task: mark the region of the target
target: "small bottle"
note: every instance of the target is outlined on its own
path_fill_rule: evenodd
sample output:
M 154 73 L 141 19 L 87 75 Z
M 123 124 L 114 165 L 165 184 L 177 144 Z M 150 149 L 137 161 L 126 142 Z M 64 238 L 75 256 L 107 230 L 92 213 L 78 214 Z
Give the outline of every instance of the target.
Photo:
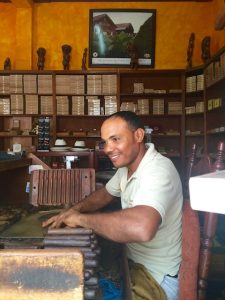
M 146 147 L 149 147 L 151 142 L 151 136 L 153 129 L 148 127 L 145 127 L 145 143 Z

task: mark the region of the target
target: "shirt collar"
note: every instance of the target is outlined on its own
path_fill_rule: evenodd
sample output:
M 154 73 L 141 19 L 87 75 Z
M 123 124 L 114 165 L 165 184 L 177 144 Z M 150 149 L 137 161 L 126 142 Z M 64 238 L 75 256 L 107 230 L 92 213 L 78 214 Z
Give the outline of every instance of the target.
M 150 143 L 150 144 L 144 156 L 141 161 L 136 170 L 130 177 L 128 181 L 129 181 L 133 178 L 137 178 L 139 172 L 141 172 L 141 171 L 147 162 L 147 161 L 152 160 L 153 160 L 155 156 L 158 152 L 157 152 L 153 143 Z M 128 173 L 128 168 L 127 171 Z

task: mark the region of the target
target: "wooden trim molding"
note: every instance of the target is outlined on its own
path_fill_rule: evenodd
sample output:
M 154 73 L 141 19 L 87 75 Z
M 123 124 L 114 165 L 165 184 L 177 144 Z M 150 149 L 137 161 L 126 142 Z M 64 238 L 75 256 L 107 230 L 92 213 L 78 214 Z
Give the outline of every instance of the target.
M 220 30 L 224 30 L 225 28 L 225 4 L 224 7 L 220 9 L 216 17 L 215 24 L 215 30 L 219 31 Z
M 122 0 L 124 1 L 116 0 L 108 0 L 107 2 L 211 2 L 214 0 L 153 0 L 155 1 L 147 0 Z M 33 0 L 34 3 L 43 3 L 60 2 L 105 2 L 107 1 L 105 0 Z M 8 0 L 0 0 L 0 2 L 11 2 Z

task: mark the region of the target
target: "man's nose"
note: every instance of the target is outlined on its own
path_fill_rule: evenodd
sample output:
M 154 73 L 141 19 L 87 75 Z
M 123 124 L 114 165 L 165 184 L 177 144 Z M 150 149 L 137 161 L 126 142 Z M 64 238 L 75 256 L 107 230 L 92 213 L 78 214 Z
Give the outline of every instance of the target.
M 107 154 L 111 152 L 112 150 L 112 143 L 108 142 L 106 142 L 104 146 L 104 152 Z

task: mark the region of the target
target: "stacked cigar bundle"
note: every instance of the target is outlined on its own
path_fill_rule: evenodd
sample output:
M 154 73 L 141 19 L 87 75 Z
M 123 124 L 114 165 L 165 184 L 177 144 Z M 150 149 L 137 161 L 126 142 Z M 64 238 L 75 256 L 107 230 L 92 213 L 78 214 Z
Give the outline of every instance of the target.
M 79 250 L 83 253 L 84 257 L 84 300 L 92 299 L 96 299 L 97 292 L 98 288 L 98 279 L 96 273 L 96 269 L 98 266 L 98 257 L 100 253 L 96 236 L 91 229 L 79 228 L 61 228 L 57 229 L 49 229 L 44 239 L 44 248 L 53 248 L 66 247 L 64 248 L 73 247 Z

